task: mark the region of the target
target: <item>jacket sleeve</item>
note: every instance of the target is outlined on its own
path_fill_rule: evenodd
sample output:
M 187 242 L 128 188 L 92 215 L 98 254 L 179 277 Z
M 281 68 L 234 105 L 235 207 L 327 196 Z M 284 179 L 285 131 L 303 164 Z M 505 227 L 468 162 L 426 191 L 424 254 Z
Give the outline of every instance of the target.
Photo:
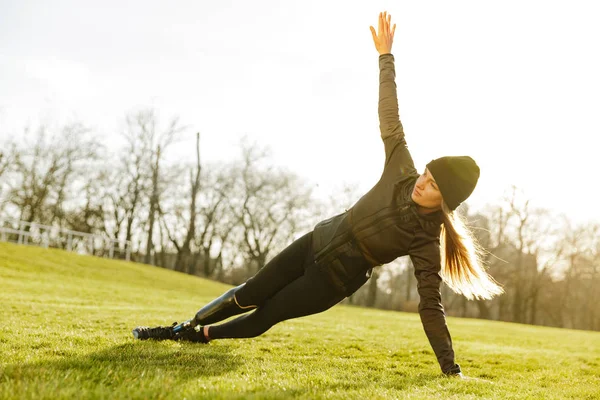
M 442 281 L 440 273 L 441 265 L 439 246 L 437 242 L 433 242 L 410 252 L 410 256 L 414 266 L 420 300 L 418 309 L 425 332 L 444 374 L 453 374 L 461 372 L 459 365 L 455 363 L 451 337 L 446 322 L 445 314 L 441 300 L 440 288 Z
M 384 145 L 386 157 L 384 167 L 384 173 L 404 175 L 403 174 L 416 172 L 413 161 L 406 143 L 402 124 L 399 118 L 397 92 L 395 81 L 394 55 L 390 54 L 379 55 L 379 66 L 380 70 L 379 85 L 379 96 L 378 109 L 381 135 Z

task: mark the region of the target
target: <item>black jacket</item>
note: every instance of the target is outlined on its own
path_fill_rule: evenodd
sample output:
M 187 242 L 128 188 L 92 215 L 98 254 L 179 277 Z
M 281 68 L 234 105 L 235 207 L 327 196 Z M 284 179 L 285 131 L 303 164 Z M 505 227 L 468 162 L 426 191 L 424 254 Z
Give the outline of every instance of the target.
M 380 76 L 379 99 L 379 112 L 380 128 L 386 155 L 383 173 L 375 186 L 347 211 L 317 224 L 312 234 L 315 263 L 325 271 L 336 287 L 347 295 L 351 294 L 367 281 L 373 267 L 388 263 L 401 256 L 409 255 L 414 265 L 420 299 L 419 310 L 424 329 L 444 374 L 460 372 L 460 368 L 454 361 L 454 354 L 441 300 L 440 286 L 442 281 L 440 274 L 441 264 L 439 242 L 442 220 L 440 211 L 425 215 L 418 214 L 416 205 L 411 198 L 412 190 L 419 175 L 407 147 L 402 125 L 399 119 L 393 54 L 379 56 Z

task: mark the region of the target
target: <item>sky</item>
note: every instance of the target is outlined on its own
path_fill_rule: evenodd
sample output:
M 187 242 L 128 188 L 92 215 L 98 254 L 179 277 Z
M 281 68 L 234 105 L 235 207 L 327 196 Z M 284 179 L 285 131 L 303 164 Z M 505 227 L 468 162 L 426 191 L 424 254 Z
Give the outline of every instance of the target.
M 388 11 L 397 25 L 393 48 L 401 118 L 417 169 L 422 170 L 431 159 L 447 155 L 471 155 L 481 167 L 481 178 L 468 203 L 476 209 L 499 199 L 511 184 L 520 187 L 535 206 L 549 208 L 579 222 L 600 221 L 597 177 L 600 137 L 600 5 L 594 1 L 324 1 L 138 1 L 0 1 L 0 139 L 23 137 L 24 127 L 80 121 L 93 129 L 109 147 L 118 145 L 126 114 L 145 108 L 155 108 L 164 124 L 175 115 L 188 128 L 167 156 L 174 160 L 194 159 L 195 132 L 201 132 L 203 161 L 227 161 L 239 156 L 239 142 L 243 135 L 271 149 L 272 161 L 302 176 L 317 186 L 317 195 L 327 196 L 345 182 L 357 185 L 361 194 L 369 190 L 381 174 L 384 157 L 377 116 L 378 58 L 368 26 L 376 26 L 379 11 Z

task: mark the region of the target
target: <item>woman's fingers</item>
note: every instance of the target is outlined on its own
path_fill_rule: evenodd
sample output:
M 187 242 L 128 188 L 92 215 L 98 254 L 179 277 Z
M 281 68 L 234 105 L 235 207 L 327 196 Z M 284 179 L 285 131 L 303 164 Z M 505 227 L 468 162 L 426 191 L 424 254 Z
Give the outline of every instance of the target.
M 385 12 L 380 12 L 379 15 L 378 36 L 384 35 L 388 37 L 391 33 L 393 36 L 393 32 L 390 31 L 391 21 L 391 14 L 388 14 L 386 10 Z
M 370 28 L 375 46 L 380 53 L 385 52 L 389 52 L 391 49 L 391 47 L 396 28 L 396 24 L 391 25 L 391 15 L 386 12 L 379 12 L 378 25 L 378 30 L 376 31 L 374 27 L 370 25 Z
M 393 18 L 386 11 L 384 15 L 383 28 L 385 31 L 385 35 L 388 36 L 389 36 L 390 32 L 390 18 Z
M 370 28 L 373 38 L 374 43 L 376 47 L 377 49 L 378 47 L 378 38 L 375 30 L 373 26 L 370 26 Z

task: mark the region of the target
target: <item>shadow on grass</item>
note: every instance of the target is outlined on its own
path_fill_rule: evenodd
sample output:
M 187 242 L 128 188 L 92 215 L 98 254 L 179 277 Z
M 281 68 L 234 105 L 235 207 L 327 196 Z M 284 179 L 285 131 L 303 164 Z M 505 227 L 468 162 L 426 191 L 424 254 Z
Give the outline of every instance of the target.
M 190 396 L 201 399 L 281 399 L 285 398 L 363 397 L 376 381 L 378 387 L 396 394 L 415 387 L 431 385 L 436 379 L 436 375 L 422 374 L 412 374 L 407 371 L 386 371 L 394 377 L 381 380 L 382 368 L 379 364 L 366 362 L 359 379 L 353 374 L 346 375 L 343 363 L 336 370 L 335 376 L 321 377 L 317 375 L 313 381 L 290 379 L 286 382 L 271 382 L 268 378 L 252 387 L 237 387 L 231 385 L 231 377 L 225 379 L 224 387 L 215 390 L 214 382 L 205 386 L 205 378 L 224 376 L 247 363 L 255 363 L 255 357 L 232 354 L 233 347 L 171 342 L 136 341 L 103 348 L 97 351 L 80 354 L 64 349 L 48 354 L 48 359 L 7 365 L 1 375 L 8 386 L 3 389 L 0 383 L 0 399 L 3 394 L 19 395 L 11 398 L 47 398 L 80 396 L 99 398 L 178 398 Z
M 58 357 L 24 363 L 6 365 L 2 374 L 6 383 L 12 381 L 28 391 L 35 385 L 42 381 L 53 386 L 57 384 L 63 388 L 71 386 L 94 391 L 96 387 L 113 388 L 135 385 L 160 387 L 166 383 L 173 384 L 184 384 L 190 380 L 222 375 L 236 369 L 245 360 L 241 356 L 231 354 L 230 348 L 225 346 L 215 346 L 187 343 L 147 341 L 121 344 L 106 348 L 99 351 L 83 354 L 74 354 L 67 351 L 59 351 L 55 353 Z

